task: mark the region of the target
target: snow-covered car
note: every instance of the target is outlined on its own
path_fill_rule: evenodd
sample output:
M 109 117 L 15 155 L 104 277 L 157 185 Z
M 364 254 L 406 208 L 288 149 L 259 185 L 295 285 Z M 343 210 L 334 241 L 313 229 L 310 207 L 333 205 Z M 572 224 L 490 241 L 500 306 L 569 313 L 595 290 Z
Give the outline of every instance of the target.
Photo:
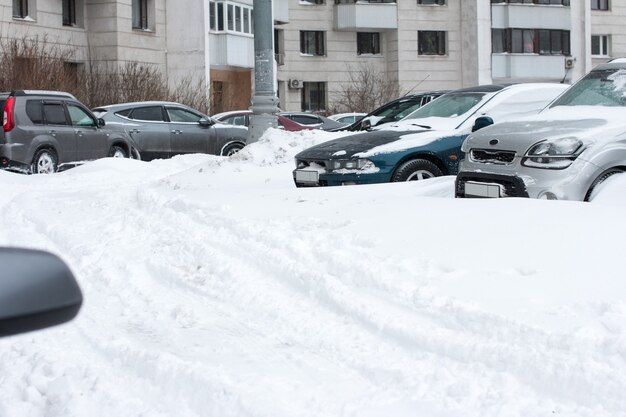
M 456 175 L 461 154 L 461 144 L 471 131 L 481 127 L 486 118 L 481 116 L 489 115 L 496 122 L 539 112 L 567 87 L 561 84 L 531 83 L 505 86 L 501 85 L 490 85 L 467 88 L 450 92 L 421 107 L 399 122 L 388 124 L 380 130 L 352 134 L 311 147 L 296 155 L 296 169 L 292 172 L 296 186 L 322 186 L 378 183 L 421 180 L 444 175 Z
M 455 193 L 457 197 L 525 197 L 587 201 L 591 199 L 598 186 L 610 176 L 623 172 L 626 168 L 626 59 L 618 59 L 597 67 L 571 87 L 542 112 L 535 116 L 496 125 L 472 134 L 462 146 L 464 156 L 457 179 Z
M 341 123 L 326 117 L 311 113 L 305 112 L 281 112 L 281 115 L 295 122 L 312 128 L 324 130 L 332 130 L 337 129 L 348 126 L 348 123 Z

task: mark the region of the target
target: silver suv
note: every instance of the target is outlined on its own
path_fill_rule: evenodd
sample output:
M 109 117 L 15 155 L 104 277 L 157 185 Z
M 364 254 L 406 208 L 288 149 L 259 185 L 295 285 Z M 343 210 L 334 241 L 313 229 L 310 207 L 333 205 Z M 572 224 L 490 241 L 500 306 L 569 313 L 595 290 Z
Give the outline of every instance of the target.
M 129 157 L 131 150 L 130 141 L 123 131 L 115 131 L 105 128 L 104 120 L 96 118 L 90 110 L 68 93 L 48 91 L 20 91 L 0 94 L 0 110 L 3 114 L 3 127 L 0 131 L 0 168 L 13 170 L 26 173 L 52 173 L 75 165 L 85 161 L 106 157 Z
M 597 67 L 567 90 L 538 115 L 510 122 L 501 123 L 473 133 L 462 145 L 464 156 L 456 181 L 456 197 L 524 197 L 589 201 L 600 183 L 611 176 L 626 171 L 626 59 L 618 59 Z

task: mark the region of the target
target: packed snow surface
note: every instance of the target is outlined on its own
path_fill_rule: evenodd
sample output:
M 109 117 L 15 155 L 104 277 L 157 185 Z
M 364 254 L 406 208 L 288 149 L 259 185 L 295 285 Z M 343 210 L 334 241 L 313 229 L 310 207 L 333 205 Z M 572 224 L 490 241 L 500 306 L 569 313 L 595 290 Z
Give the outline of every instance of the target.
M 240 416 L 245 417 L 441 417 L 626 416 L 626 285 L 623 257 L 626 176 L 613 176 L 592 203 L 508 199 L 498 200 L 454 200 L 452 176 L 408 183 L 347 187 L 296 189 L 292 182 L 293 156 L 304 148 L 339 135 L 313 131 L 287 133 L 272 129 L 262 140 L 230 158 L 193 154 L 149 163 L 107 158 L 53 176 L 26 176 L 0 171 L 0 244 L 45 249 L 60 255 L 70 266 L 84 291 L 85 304 L 75 321 L 52 329 L 0 339 L 0 417 Z

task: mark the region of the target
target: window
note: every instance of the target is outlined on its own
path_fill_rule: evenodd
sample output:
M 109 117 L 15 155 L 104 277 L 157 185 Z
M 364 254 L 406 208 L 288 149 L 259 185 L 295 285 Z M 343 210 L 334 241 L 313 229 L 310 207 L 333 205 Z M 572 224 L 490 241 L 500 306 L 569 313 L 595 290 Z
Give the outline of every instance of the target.
M 609 9 L 609 0 L 591 0 L 591 9 L 594 10 L 601 10 L 608 11 Z
M 62 103 L 54 102 L 47 102 L 43 104 L 43 111 L 45 119 L 47 124 L 52 125 L 69 125 L 66 117 L 65 110 Z
M 308 55 L 321 56 L 325 55 L 324 34 L 326 33 L 322 31 L 300 31 L 300 53 Z
M 28 15 L 28 0 L 13 0 L 13 17 L 18 18 L 26 18 Z
M 209 1 L 209 27 L 211 31 L 225 31 L 249 34 L 253 34 L 253 27 L 252 8 L 246 6 L 228 2 L 216 1 Z
M 76 0 L 62 0 L 62 22 L 64 26 L 76 26 Z
M 357 32 L 357 55 L 368 54 L 380 54 L 380 33 L 376 32 Z
M 197 123 L 203 116 L 200 115 L 185 109 L 179 108 L 166 108 L 167 112 L 171 122 L 180 123 Z
M 302 98 L 301 102 L 302 106 L 302 111 L 323 111 L 326 107 L 326 82 L 304 82 L 302 90 Z
M 39 100 L 28 100 L 26 104 L 26 112 L 28 117 L 29 117 L 33 124 L 40 125 L 44 123 L 43 115 L 42 102 Z
M 442 31 L 418 31 L 418 55 L 446 55 L 446 32 Z
M 610 56 L 609 49 L 609 35 L 592 35 L 591 40 L 591 52 L 592 56 L 597 57 L 606 57 Z
M 417 4 L 424 5 L 445 5 L 445 0 L 417 0 Z
M 301 0 L 301 3 L 310 4 L 324 4 L 325 0 Z
M 147 30 L 149 29 L 148 22 L 148 0 L 132 0 L 132 25 L 133 29 Z
M 72 125 L 76 126 L 91 127 L 96 127 L 96 122 L 85 110 L 78 106 L 73 104 L 68 104 L 67 108 L 72 122 Z
M 156 121 L 160 122 L 164 121 L 163 117 L 162 108 L 159 106 L 153 106 L 149 107 L 143 107 L 134 109 L 130 117 L 135 120 L 148 121 Z
M 223 123 L 228 123 L 226 124 L 241 126 L 247 126 L 246 115 L 233 115 L 222 120 Z
M 570 55 L 570 32 L 561 30 L 535 29 L 492 29 L 492 53 L 521 53 L 551 55 Z

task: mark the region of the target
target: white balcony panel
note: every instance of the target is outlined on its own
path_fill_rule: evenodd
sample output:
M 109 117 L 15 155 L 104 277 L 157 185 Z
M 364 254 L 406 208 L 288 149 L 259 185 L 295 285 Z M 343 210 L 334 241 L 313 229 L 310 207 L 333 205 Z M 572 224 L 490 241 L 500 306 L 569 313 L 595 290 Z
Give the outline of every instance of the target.
M 289 22 L 289 4 L 288 0 L 274 0 L 272 3 L 273 14 L 274 20 L 282 24 Z
M 560 81 L 565 75 L 565 61 L 566 57 L 557 55 L 551 56 L 542 55 L 506 54 L 492 54 L 492 79 L 497 80 L 526 81 Z
M 397 3 L 364 3 L 342 4 L 335 5 L 335 26 L 337 30 L 353 31 L 360 30 L 390 30 L 397 29 L 398 25 L 397 7 Z
M 571 30 L 571 8 L 562 6 L 511 4 L 492 4 L 492 28 L 518 28 L 541 29 L 550 29 Z
M 244 36 L 228 33 L 210 33 L 210 57 L 212 66 L 228 66 L 246 68 L 254 68 L 254 41 L 252 37 Z

